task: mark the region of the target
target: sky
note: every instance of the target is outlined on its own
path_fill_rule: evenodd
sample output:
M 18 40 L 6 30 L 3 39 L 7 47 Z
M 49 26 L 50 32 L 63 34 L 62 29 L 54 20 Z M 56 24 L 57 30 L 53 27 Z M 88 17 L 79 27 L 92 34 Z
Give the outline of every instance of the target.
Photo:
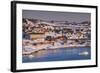
M 91 17 L 91 14 L 89 13 L 83 13 L 69 12 L 62 12 L 48 11 L 43 11 L 29 10 L 23 10 L 22 13 L 22 17 L 25 18 L 31 18 L 45 20 L 50 21 L 54 20 L 52 21 L 62 21 L 75 22 L 80 23 L 78 22 L 90 21 Z

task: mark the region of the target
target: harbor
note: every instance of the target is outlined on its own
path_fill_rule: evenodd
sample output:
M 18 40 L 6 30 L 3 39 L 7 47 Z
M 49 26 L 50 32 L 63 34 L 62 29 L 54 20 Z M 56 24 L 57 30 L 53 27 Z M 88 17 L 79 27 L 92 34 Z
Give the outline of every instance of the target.
M 49 62 L 56 61 L 64 61 L 68 62 L 66 61 L 80 60 L 90 60 L 91 58 L 91 51 L 90 47 L 82 47 L 84 48 L 80 47 L 74 48 L 76 47 L 72 48 L 65 48 L 51 49 L 42 50 L 35 52 L 34 52 L 29 55 L 23 55 L 23 59 L 22 62 L 24 63 L 39 62 L 48 62 L 51 61 Z

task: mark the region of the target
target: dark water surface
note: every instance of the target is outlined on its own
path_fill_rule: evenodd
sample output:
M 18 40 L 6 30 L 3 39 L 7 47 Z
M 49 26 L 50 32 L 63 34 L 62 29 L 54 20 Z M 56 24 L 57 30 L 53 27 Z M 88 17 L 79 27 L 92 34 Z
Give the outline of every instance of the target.
M 83 48 L 67 48 L 53 49 L 45 50 L 41 50 L 32 54 L 33 55 L 23 55 L 22 57 L 22 61 L 23 63 L 36 62 L 40 62 L 55 61 L 63 61 L 67 60 L 65 61 L 70 60 L 82 60 L 91 59 L 91 48 L 87 47 Z

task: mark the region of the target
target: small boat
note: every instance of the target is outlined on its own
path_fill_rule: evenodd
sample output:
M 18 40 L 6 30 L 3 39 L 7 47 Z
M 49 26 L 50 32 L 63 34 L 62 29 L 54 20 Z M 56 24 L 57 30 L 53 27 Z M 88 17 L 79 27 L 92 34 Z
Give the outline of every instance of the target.
M 30 55 L 27 57 L 32 58 L 34 57 L 34 55 Z
M 87 56 L 89 53 L 86 51 L 82 52 L 78 54 L 81 55 Z

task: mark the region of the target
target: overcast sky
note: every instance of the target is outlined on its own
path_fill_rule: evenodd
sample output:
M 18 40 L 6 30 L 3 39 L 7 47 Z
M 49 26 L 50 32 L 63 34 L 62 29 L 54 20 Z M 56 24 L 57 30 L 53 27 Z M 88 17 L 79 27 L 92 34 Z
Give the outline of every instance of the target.
M 61 12 L 47 11 L 43 11 L 29 10 L 23 10 L 22 15 L 23 18 L 31 18 L 38 19 L 52 21 L 50 20 L 61 21 L 75 22 L 79 23 L 80 22 L 86 21 L 90 21 L 91 17 L 91 14 L 89 13 L 83 13 L 69 12 Z

